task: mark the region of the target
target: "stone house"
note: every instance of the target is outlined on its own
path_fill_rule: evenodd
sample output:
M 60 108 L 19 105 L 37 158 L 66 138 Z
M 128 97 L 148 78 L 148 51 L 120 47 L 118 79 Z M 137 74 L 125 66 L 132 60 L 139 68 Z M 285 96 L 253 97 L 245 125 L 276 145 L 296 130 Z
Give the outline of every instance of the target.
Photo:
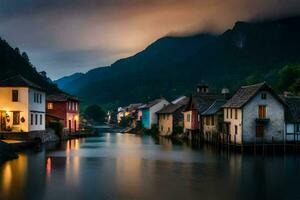
M 229 141 L 236 144 L 259 143 L 269 143 L 276 142 L 280 143 L 284 141 L 285 137 L 285 103 L 274 91 L 269 85 L 264 82 L 252 85 L 243 86 L 234 94 L 232 98 L 228 100 L 223 107 L 224 111 L 225 132 Z

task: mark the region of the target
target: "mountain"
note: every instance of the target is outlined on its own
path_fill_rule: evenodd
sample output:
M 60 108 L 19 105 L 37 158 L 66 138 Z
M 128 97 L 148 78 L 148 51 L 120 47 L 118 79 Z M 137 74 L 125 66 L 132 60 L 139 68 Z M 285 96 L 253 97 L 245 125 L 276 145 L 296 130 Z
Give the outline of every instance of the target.
M 88 103 L 94 103 L 103 104 L 112 103 L 115 105 L 127 104 L 133 102 L 145 101 L 162 95 L 168 98 L 172 98 L 181 94 L 185 94 L 191 92 L 197 83 L 203 80 L 210 85 L 213 90 L 218 91 L 225 86 L 234 91 L 241 84 L 252 83 L 258 81 L 265 80 L 275 85 L 278 72 L 284 65 L 294 63 L 299 63 L 300 59 L 300 17 L 292 17 L 283 19 L 249 23 L 245 22 L 237 22 L 233 28 L 219 35 L 205 33 L 184 37 L 174 37 L 170 36 L 159 39 L 144 50 L 134 56 L 119 60 L 110 66 L 97 68 L 65 84 L 61 85 L 59 80 L 55 82 L 67 91 L 79 96 Z
M 19 74 L 21 75 L 32 82 L 44 88 L 45 88 L 46 92 L 49 93 L 53 93 L 61 91 L 56 85 L 52 83 L 50 79 L 46 77 L 46 72 L 37 72 L 37 71 L 32 65 L 29 60 L 29 59 L 28 55 L 24 52 L 22 54 L 18 48 L 13 49 L 6 41 L 0 38 L 0 67 L 1 71 L 0 76 L 0 80 L 3 79 L 7 78 L 11 76 Z

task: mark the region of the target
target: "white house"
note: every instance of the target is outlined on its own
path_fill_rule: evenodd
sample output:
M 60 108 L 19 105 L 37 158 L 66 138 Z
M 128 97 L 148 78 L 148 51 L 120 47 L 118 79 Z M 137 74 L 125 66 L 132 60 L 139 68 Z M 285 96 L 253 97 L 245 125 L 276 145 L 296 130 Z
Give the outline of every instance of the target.
M 34 84 L 26 79 L 20 75 L 17 75 L 1 81 L 0 82 L 0 132 L 24 132 L 45 131 L 45 101 L 46 97 L 45 93 L 42 88 Z
M 286 120 L 286 141 L 289 142 L 299 142 L 300 140 L 300 97 L 298 96 L 285 96 L 284 99 L 287 105 Z
M 142 111 L 142 123 L 144 127 L 144 128 L 151 129 L 152 125 L 157 124 L 158 122 L 158 118 L 156 112 L 157 112 L 163 108 L 165 106 L 169 104 L 169 103 L 166 99 L 162 98 L 161 98 L 150 102 L 141 108 L 140 108 Z
M 236 144 L 249 143 L 262 143 L 283 142 L 285 138 L 285 103 L 272 89 L 272 88 L 265 83 L 260 83 L 254 85 L 242 86 L 227 103 L 223 106 L 224 112 L 225 131 L 228 135 L 231 142 Z

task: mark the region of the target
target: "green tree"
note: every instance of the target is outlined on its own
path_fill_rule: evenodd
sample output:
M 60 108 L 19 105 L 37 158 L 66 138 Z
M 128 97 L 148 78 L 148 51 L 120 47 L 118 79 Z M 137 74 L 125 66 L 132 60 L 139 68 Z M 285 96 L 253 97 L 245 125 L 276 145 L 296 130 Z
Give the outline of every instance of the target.
M 290 91 L 295 93 L 299 93 L 300 71 L 300 65 L 285 65 L 279 72 L 279 77 L 278 86 L 279 90 L 283 91 L 284 90 L 290 90 Z
M 101 107 L 95 104 L 93 105 L 88 106 L 85 110 L 84 115 L 88 118 L 95 121 L 96 122 L 104 122 L 105 120 L 106 114 L 102 109 Z

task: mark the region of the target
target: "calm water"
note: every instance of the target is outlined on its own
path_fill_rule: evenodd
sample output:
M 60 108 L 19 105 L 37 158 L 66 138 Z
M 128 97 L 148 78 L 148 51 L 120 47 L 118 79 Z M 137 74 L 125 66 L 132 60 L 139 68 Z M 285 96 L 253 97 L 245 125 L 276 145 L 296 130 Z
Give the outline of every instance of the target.
M 186 199 L 300 199 L 300 156 L 295 155 L 285 156 L 257 156 L 237 155 L 217 152 L 205 147 L 195 149 L 186 144 L 173 143 L 166 139 L 157 141 L 147 136 L 142 137 L 128 134 L 104 133 L 98 137 L 73 140 L 64 143 L 48 145 L 40 152 L 29 151 L 20 155 L 19 159 L 6 162 L 0 166 L 0 199 L 50 199 L 62 199 L 66 200 L 87 199 L 130 199 Z

